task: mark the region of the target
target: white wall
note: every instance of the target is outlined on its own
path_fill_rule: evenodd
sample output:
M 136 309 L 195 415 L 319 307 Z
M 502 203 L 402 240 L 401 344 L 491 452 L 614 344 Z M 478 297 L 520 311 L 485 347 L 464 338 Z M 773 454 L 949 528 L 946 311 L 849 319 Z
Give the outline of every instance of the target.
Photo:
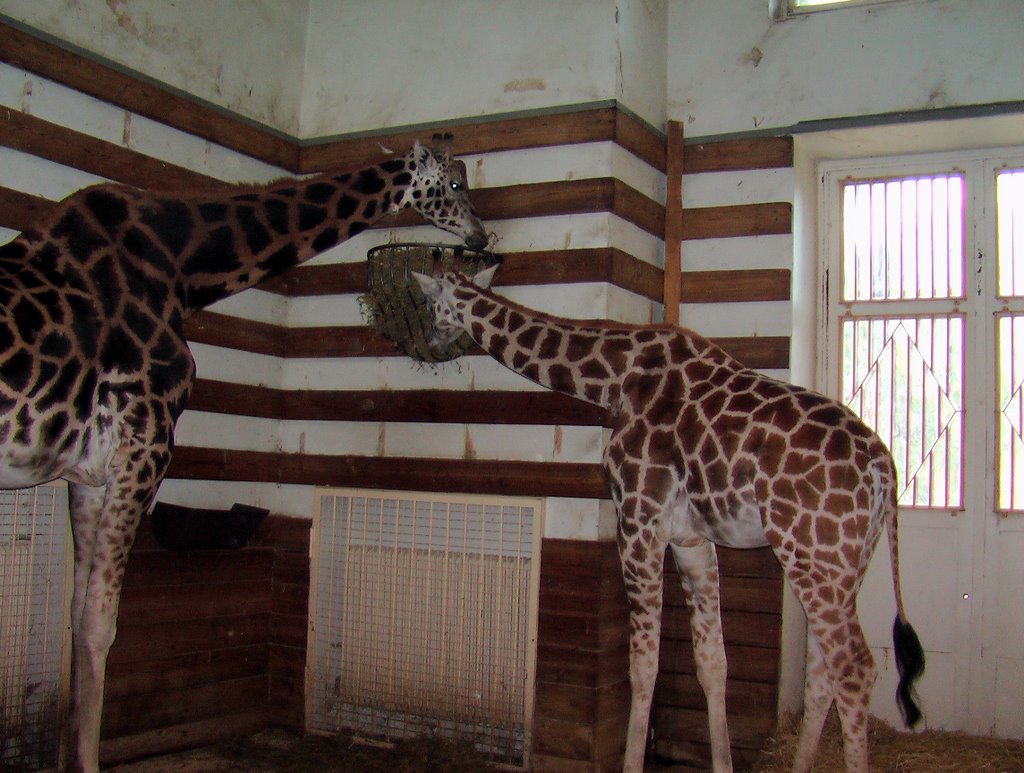
M 698 137 L 794 125 L 804 121 L 1021 100 L 1024 96 L 1024 3 L 1014 0 L 908 0 L 806 14 L 780 22 L 770 21 L 767 0 L 674 0 L 669 3 L 668 28 L 669 45 L 667 115 L 686 122 L 687 136 Z
M 293 136 L 299 133 L 298 117 L 301 93 L 308 0 L 172 0 L 0 0 L 1 14 L 171 86 Z
M 301 120 L 303 136 L 309 137 L 611 99 L 616 97 L 618 54 L 616 43 L 615 4 L 612 0 L 560 0 L 551 3 L 534 0 L 434 0 L 425 3 L 406 0 L 348 1 L 312 0 Z
M 244 3 L 206 0 L 0 0 L 0 14 L 290 135 L 305 139 L 391 127 L 617 99 L 648 122 L 660 127 L 664 121 L 667 0 L 429 0 L 248 0 Z

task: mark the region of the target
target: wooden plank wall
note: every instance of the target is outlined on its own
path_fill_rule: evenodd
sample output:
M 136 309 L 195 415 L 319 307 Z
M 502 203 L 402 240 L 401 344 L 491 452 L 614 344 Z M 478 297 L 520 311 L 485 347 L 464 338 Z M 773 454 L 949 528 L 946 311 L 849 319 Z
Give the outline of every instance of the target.
M 141 549 L 133 556 L 120 636 L 112 660 L 111 698 L 105 731 L 108 751 L 118 737 L 141 736 L 140 744 L 167 742 L 166 728 L 204 722 L 205 679 L 231 683 L 235 691 L 222 718 L 244 724 L 257 721 L 255 705 L 281 723 L 301 726 L 308 584 L 308 522 L 274 518 L 266 545 L 228 557 L 233 587 L 212 595 L 199 573 L 227 571 L 223 562 L 196 556 L 192 575 L 161 554 Z M 628 699 L 625 604 L 612 543 L 544 540 L 536 738 L 538 761 L 554 770 L 612 770 L 622 748 Z M 192 443 L 176 449 L 170 477 L 186 480 L 373 487 L 605 499 L 604 477 L 597 463 L 512 461 L 478 458 L 432 459 L 225 449 Z M 588 404 L 546 392 L 491 391 L 279 389 L 200 378 L 189 406 L 191 410 L 285 421 L 307 419 L 347 422 L 444 422 L 601 427 L 604 413 Z M 379 155 L 379 143 L 402 148 L 423 131 L 315 144 L 293 143 L 16 30 L 2 25 L 1 61 L 296 174 L 361 163 Z M 153 188 L 224 189 L 223 181 L 16 109 L 0 106 L 0 146 L 107 179 Z M 665 170 L 663 137 L 616 107 L 600 106 L 566 113 L 464 123 L 457 128 L 456 153 L 481 154 L 598 142 L 612 143 L 656 170 Z M 612 177 L 510 185 L 473 191 L 474 202 L 485 221 L 607 212 L 658 238 L 664 230 L 663 206 Z M 400 357 L 391 344 L 364 326 L 285 327 L 204 311 L 190 319 L 186 333 L 193 342 L 279 358 Z M 658 303 L 663 278 L 659 269 L 613 246 L 507 253 L 498 287 L 603 282 Z M 788 267 L 689 268 L 683 257 L 683 304 L 758 303 L 789 299 Z M 791 233 L 790 203 L 765 201 L 690 207 L 684 219 L 684 242 L 751 239 Z M 791 165 L 792 141 L 784 138 L 687 146 L 686 174 L 739 171 Z M 262 288 L 288 299 L 358 293 L 366 287 L 365 262 L 300 267 Z M 752 367 L 779 371 L 788 368 L 788 335 L 718 335 L 722 346 Z M 0 179 L 0 226 L 20 231 L 55 204 L 51 199 L 7 186 Z M 672 698 L 656 720 L 662 753 L 673 753 L 688 744 L 668 728 L 691 726 L 692 700 Z M 202 649 L 202 641 L 220 642 L 234 624 L 247 642 L 233 656 Z M 138 657 L 148 631 L 165 643 L 157 652 L 160 669 Z M 173 693 L 180 699 L 146 718 L 147 697 Z M 158 638 L 159 627 L 194 631 L 191 645 Z M 199 613 L 190 623 L 179 619 L 181 593 Z M 685 694 L 679 685 L 660 687 L 661 694 Z M 388 225 L 413 225 L 412 215 L 404 215 Z M 667 660 L 686 659 L 668 645 Z M 760 584 L 752 596 L 764 601 Z
M 272 516 L 264 522 L 250 546 L 237 550 L 167 552 L 157 545 L 149 518 L 143 521 L 129 560 L 118 620 L 118 635 L 110 654 L 102 729 L 101 759 L 106 764 L 203 745 L 260 729 L 268 725 L 302 728 L 309 577 L 309 520 Z

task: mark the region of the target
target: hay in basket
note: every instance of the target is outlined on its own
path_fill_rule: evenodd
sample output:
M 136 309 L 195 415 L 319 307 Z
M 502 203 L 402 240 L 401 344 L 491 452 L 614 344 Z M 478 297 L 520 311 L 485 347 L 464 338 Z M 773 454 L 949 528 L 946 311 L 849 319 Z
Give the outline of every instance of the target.
M 453 269 L 470 276 L 501 261 L 492 253 L 468 249 L 461 246 L 411 243 L 397 243 L 372 248 L 367 254 L 369 292 L 360 297 L 364 315 L 371 327 L 388 338 L 404 353 L 420 362 L 433 363 L 448 361 L 463 355 L 474 344 L 468 334 L 464 334 L 443 351 L 434 351 L 429 344 L 433 331 L 431 314 L 421 290 L 410 272 L 430 274 Z

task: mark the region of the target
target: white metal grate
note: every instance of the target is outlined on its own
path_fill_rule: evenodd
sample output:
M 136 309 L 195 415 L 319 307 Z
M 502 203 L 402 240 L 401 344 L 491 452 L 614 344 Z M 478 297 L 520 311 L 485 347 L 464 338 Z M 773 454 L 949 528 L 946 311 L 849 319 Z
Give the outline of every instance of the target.
M 851 181 L 844 185 L 842 211 L 843 301 L 957 298 L 964 296 L 963 249 L 963 176 L 958 174 L 921 177 Z
M 307 728 L 330 734 L 346 728 L 364 736 L 391 741 L 432 732 L 469 741 L 494 759 L 519 765 L 527 764 L 531 721 L 542 500 L 501 497 L 489 498 L 350 490 L 319 491 L 313 532 L 309 651 L 307 659 Z
M 1024 314 L 1020 313 L 1020 299 L 1024 298 L 1024 169 L 999 171 L 996 180 L 998 294 L 1004 309 L 996 315 L 997 361 L 997 508 L 1004 512 L 1024 512 Z
M 956 305 L 965 294 L 964 174 L 954 173 L 842 181 L 841 272 L 838 298 L 845 307 L 839 315 L 840 395 L 875 430 L 892 451 L 901 485 L 900 504 L 907 507 L 958 510 L 963 506 L 964 370 L 965 318 Z
M 963 380 L 962 355 L 964 340 L 964 326 L 962 316 L 924 317 L 846 318 L 841 320 L 843 359 L 841 391 L 844 401 L 874 429 L 890 448 L 897 466 L 897 479 L 901 482 L 900 505 L 958 510 L 962 503 L 963 406 Z
M 71 567 L 67 522 L 66 487 L 61 482 L 29 489 L 0 491 L 0 769 L 35 770 L 56 765 L 59 719 L 66 701 L 69 678 Z

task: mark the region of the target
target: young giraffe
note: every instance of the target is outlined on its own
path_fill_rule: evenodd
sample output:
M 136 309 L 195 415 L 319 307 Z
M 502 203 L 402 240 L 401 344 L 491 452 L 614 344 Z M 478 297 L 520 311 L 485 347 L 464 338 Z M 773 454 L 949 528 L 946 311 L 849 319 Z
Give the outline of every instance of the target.
M 803 726 L 793 771 L 809 769 L 828 710 L 835 701 L 843 727 L 846 768 L 851 773 L 868 773 L 867 709 L 876 670 L 857 617 L 855 598 L 880 533 L 888 531 L 897 611 L 894 632 L 896 658 L 901 677 L 898 698 L 908 725 L 921 718 L 910 687 L 923 670 L 923 650 L 904 614 L 897 560 L 895 467 L 882 441 L 842 404 L 802 388 L 770 379 L 746 368 L 710 341 L 687 329 L 561 319 L 516 305 L 487 290 L 494 267 L 470 280 L 458 274 L 415 276 L 429 301 L 436 329 L 432 345 L 442 347 L 466 331 L 492 358 L 541 385 L 608 408 L 613 430 L 604 454 L 604 465 L 618 516 L 618 549 L 631 610 L 630 671 L 632 701 L 623 770 L 633 773 L 642 771 L 650 707 L 658 665 L 664 553 L 672 550 L 689 608 L 698 677 L 707 698 L 714 771 L 732 771 L 725 707 L 726 665 L 719 606 L 719 582 L 715 544 L 746 549 L 770 544 L 806 612 L 813 641 L 809 648 Z
M 469 202 L 463 162 L 454 161 L 446 147 L 417 144 L 407 153 L 364 168 L 242 189 L 232 195 L 166 196 L 116 184 L 99 184 L 71 195 L 0 251 L 0 488 L 19 488 L 63 477 L 69 482 L 71 519 L 75 550 L 73 606 L 73 698 L 63 752 L 68 770 L 98 772 L 98 750 L 105 666 L 115 627 L 125 562 L 142 514 L 149 508 L 170 461 L 175 423 L 184 408 L 194 379 L 194 362 L 184 335 L 184 321 L 191 313 L 302 262 L 360 232 L 387 213 L 411 206 L 433 224 L 459 236 L 472 248 L 484 247 L 488 238 Z

